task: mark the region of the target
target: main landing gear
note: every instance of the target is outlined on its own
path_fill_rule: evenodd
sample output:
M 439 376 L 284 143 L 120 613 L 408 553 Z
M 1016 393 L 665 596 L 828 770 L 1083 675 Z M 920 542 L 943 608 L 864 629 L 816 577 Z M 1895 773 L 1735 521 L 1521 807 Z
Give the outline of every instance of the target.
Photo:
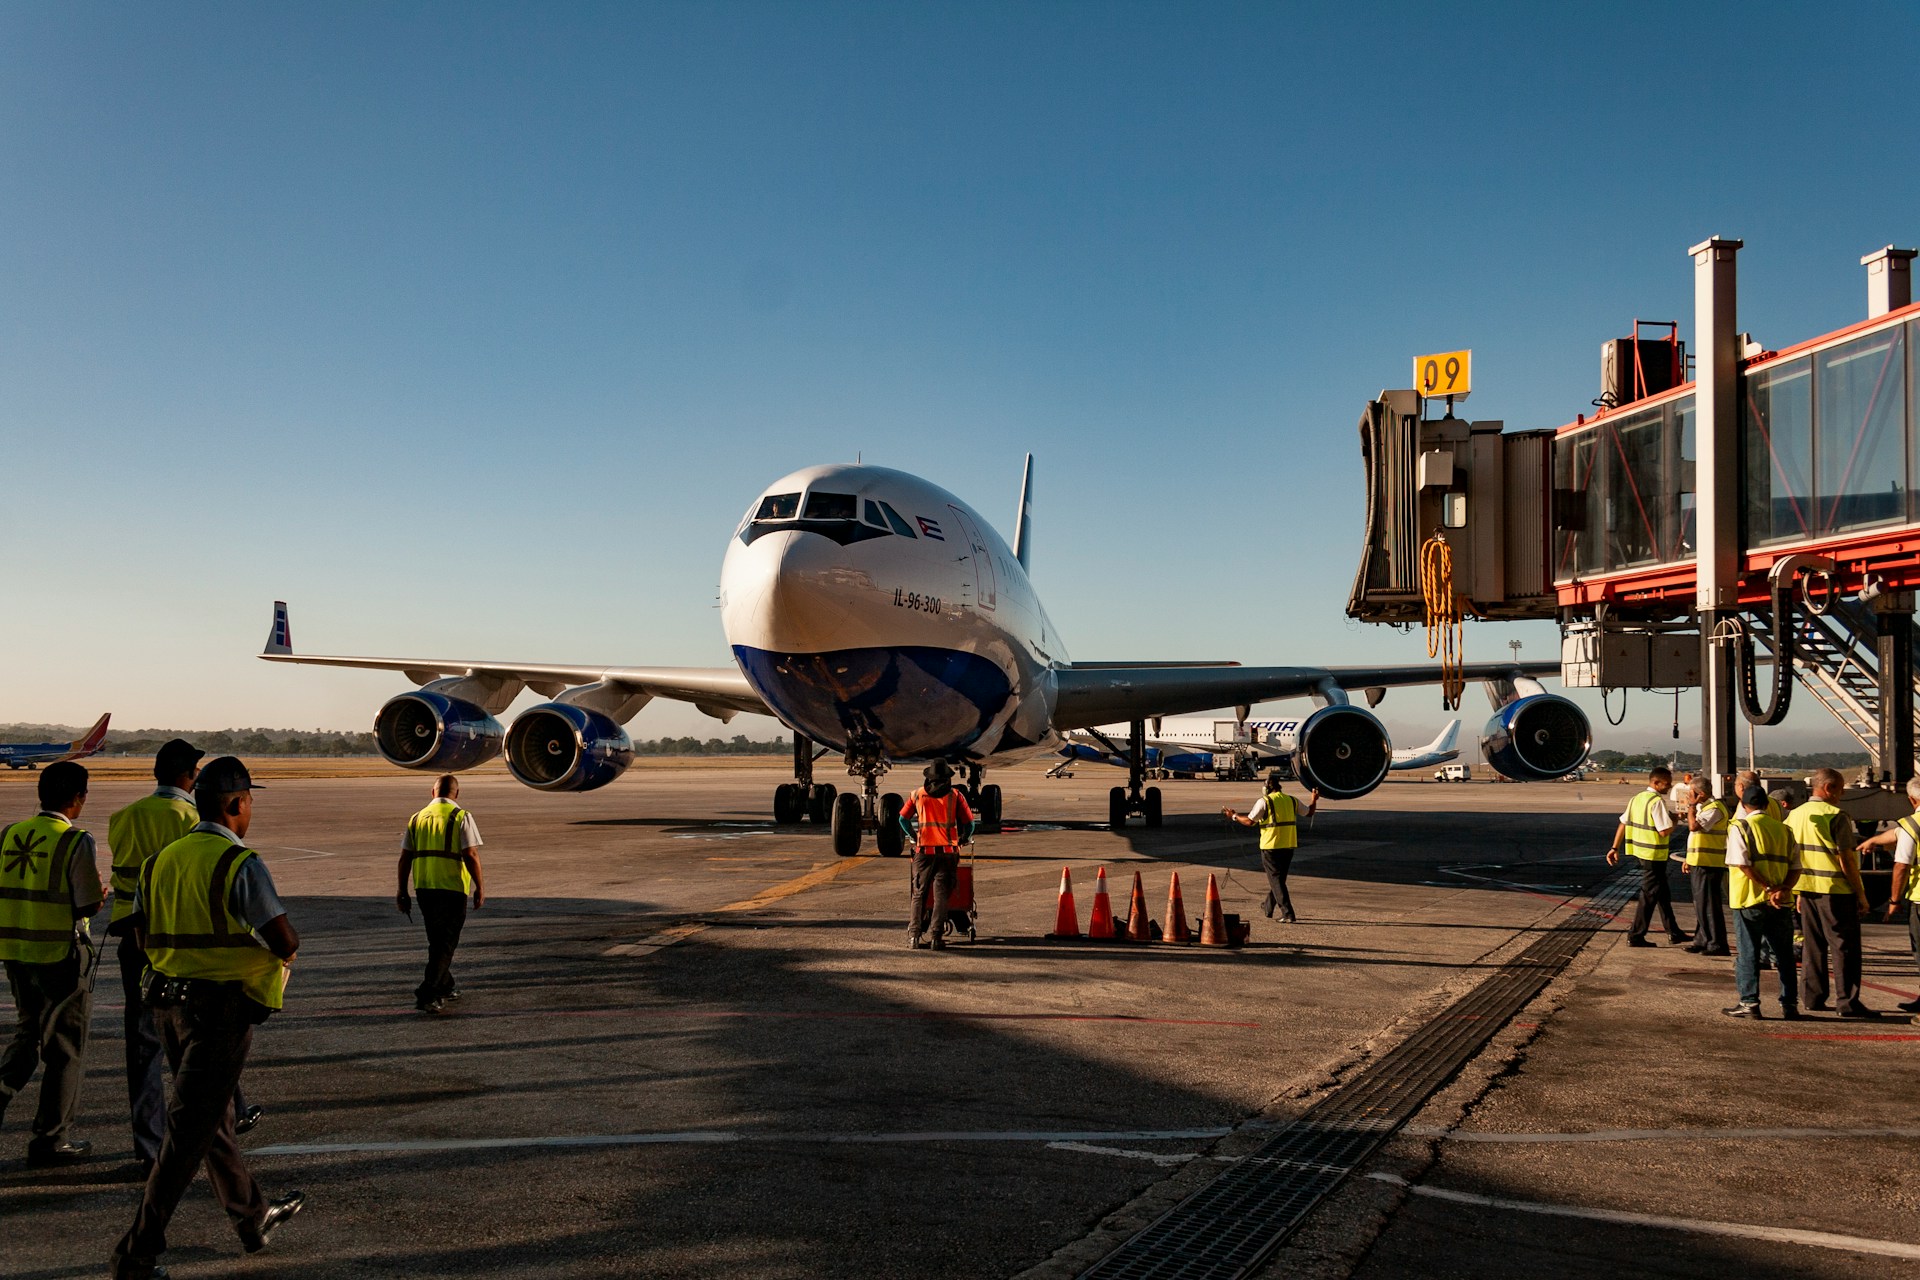
M 1001 829 L 1003 805 L 1001 788 L 996 784 L 981 784 L 982 770 L 978 764 L 969 763 L 965 768 L 965 794 L 978 822 L 980 831 L 987 833 L 998 833 Z
M 1129 780 L 1127 787 L 1112 787 L 1109 796 L 1109 826 L 1116 831 L 1125 827 L 1130 816 L 1140 816 L 1147 827 L 1156 828 L 1162 825 L 1163 812 L 1161 790 L 1156 787 L 1143 787 L 1146 771 L 1145 723 L 1141 719 L 1130 722 L 1128 748 L 1122 753 L 1127 762 Z
M 813 741 L 797 733 L 794 739 L 793 762 L 795 781 L 776 787 L 773 806 L 775 823 L 783 825 L 798 823 L 804 820 L 823 826 L 830 821 L 837 789 L 832 784 L 815 784 L 813 777 L 815 761 L 828 752 L 823 748 L 816 754 Z

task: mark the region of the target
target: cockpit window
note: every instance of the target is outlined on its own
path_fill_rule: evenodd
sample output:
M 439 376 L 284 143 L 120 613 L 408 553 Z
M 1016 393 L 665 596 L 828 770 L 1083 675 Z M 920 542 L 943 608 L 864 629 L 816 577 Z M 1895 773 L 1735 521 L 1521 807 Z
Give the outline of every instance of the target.
M 789 493 L 765 496 L 753 517 L 754 520 L 784 520 L 794 518 L 798 513 L 800 493 Z
M 878 503 L 871 499 L 866 499 L 864 503 L 865 523 L 881 529 L 887 529 L 888 525 Z
M 808 495 L 805 510 L 805 518 L 809 520 L 858 520 L 858 503 L 853 495 L 814 491 Z
M 879 504 L 884 511 L 895 533 L 911 538 L 917 537 L 912 528 L 889 504 L 883 501 Z

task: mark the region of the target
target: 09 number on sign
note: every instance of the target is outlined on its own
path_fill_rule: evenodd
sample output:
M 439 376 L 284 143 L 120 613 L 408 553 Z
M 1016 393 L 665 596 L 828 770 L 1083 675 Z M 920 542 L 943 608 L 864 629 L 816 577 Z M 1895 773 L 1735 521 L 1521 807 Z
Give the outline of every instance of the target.
M 1471 390 L 1471 350 L 1461 350 L 1420 356 L 1414 361 L 1414 375 L 1417 389 L 1423 397 L 1464 397 Z

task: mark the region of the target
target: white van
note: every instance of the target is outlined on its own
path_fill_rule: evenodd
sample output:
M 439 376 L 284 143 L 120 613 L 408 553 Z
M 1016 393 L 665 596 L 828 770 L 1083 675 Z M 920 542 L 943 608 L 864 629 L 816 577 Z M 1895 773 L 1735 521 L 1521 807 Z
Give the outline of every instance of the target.
M 1435 780 L 1446 782 L 1463 782 L 1471 779 L 1471 772 L 1469 764 L 1452 763 L 1444 766 L 1434 774 Z

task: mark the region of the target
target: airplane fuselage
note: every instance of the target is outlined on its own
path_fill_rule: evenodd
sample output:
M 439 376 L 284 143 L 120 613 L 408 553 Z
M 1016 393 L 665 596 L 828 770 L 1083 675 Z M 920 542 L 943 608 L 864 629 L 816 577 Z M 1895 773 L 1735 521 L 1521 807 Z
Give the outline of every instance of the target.
M 1062 740 L 1053 728 L 1057 670 L 1069 664 L 1065 648 L 1041 606 L 1024 568 L 990 524 L 954 495 L 916 476 L 880 467 L 844 464 L 808 468 L 781 479 L 757 498 L 731 540 L 720 577 L 722 623 L 731 652 L 749 683 L 786 725 L 838 750 L 868 750 L 895 760 L 940 758 L 1007 761 L 1058 748 Z

